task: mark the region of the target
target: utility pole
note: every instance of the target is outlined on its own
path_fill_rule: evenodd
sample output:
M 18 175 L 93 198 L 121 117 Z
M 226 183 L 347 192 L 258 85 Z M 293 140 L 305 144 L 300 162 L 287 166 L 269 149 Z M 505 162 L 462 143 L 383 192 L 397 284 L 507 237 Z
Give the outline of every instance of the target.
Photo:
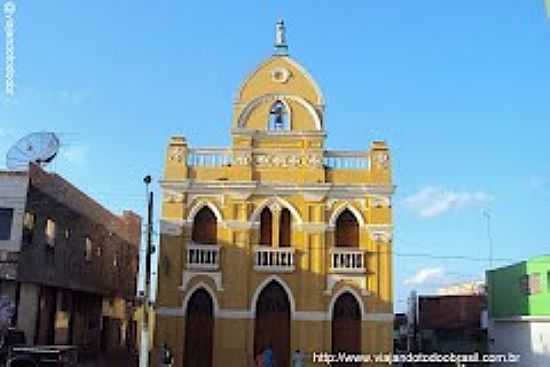
M 483 215 L 484 215 L 487 221 L 487 232 L 489 244 L 489 268 L 492 269 L 493 265 L 493 242 L 491 230 L 491 213 L 486 209 L 483 210 Z
M 145 251 L 140 251 L 141 254 L 145 253 L 145 272 L 144 287 L 143 292 L 140 296 L 142 303 L 142 314 L 143 318 L 142 322 L 141 339 L 139 362 L 139 367 L 149 367 L 149 349 L 150 334 L 149 327 L 150 307 L 151 265 L 152 243 L 153 221 L 153 193 L 150 189 L 149 186 L 152 180 L 151 175 L 146 175 L 143 180 L 146 186 L 147 200 L 147 229 Z

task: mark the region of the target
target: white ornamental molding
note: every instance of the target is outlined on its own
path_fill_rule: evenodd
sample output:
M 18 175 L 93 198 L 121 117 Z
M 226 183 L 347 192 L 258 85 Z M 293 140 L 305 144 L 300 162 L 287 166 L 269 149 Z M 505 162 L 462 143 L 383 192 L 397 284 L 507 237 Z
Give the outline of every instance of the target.
M 303 107 L 308 112 L 314 123 L 317 130 L 319 131 L 323 130 L 321 118 L 319 113 L 316 109 L 315 106 L 301 96 L 282 94 L 269 94 L 257 97 L 248 103 L 243 109 L 237 120 L 237 124 L 233 127 L 242 128 L 246 128 L 246 124 L 252 111 L 262 104 L 267 103 L 271 104 L 276 101 L 280 101 L 286 104 L 290 101 L 295 102 Z
M 272 213 L 277 214 L 281 212 L 282 211 L 282 207 L 280 203 L 278 202 L 273 202 L 273 203 L 269 205 L 269 209 L 270 209 Z
M 216 287 L 216 290 L 220 292 L 224 290 L 222 284 L 222 276 L 221 272 L 201 272 L 187 271 L 183 271 L 182 280 L 182 284 L 179 288 L 180 291 L 186 291 L 190 282 L 193 278 L 202 276 L 212 279 Z
M 377 242 L 384 242 L 388 243 L 392 241 L 393 239 L 392 227 L 391 226 L 381 225 L 369 225 L 368 228 L 371 239 Z
M 187 198 L 187 202 L 188 206 L 192 207 L 195 202 L 200 201 L 206 201 L 210 200 L 215 202 L 219 202 L 221 204 L 221 208 L 225 206 L 225 195 L 221 194 L 189 194 Z
M 385 169 L 389 168 L 389 154 L 386 152 L 378 152 L 374 153 L 374 159 L 376 167 L 376 168 L 381 169 Z
M 233 159 L 233 163 L 238 166 L 249 166 L 252 160 L 252 157 L 250 152 L 245 152 L 247 153 L 235 153 Z
M 175 236 L 181 236 L 185 221 L 181 220 L 173 220 L 161 219 L 160 222 L 160 233 L 164 235 Z
M 380 196 L 373 196 L 371 200 L 372 202 L 372 206 L 374 207 L 383 208 L 387 208 L 391 207 L 391 199 L 390 197 Z
M 279 67 L 272 70 L 271 75 L 272 80 L 277 83 L 282 83 L 282 84 L 286 83 L 290 79 L 292 75 L 290 71 L 288 69 L 281 67 Z
M 321 155 L 317 154 L 304 155 L 292 154 L 259 154 L 255 156 L 254 163 L 255 161 L 256 166 L 263 167 L 263 166 L 268 167 L 290 168 L 301 167 L 309 167 L 320 168 L 322 167 L 323 159 Z
M 327 274 L 327 287 L 324 293 L 327 297 L 333 295 L 334 288 L 340 283 L 346 284 L 347 286 L 343 288 L 350 288 L 349 285 L 352 285 L 360 291 L 361 296 L 370 296 L 371 294 L 368 290 L 367 282 L 368 282 L 367 276 L 363 274 L 356 275 L 346 274 Z
M 234 220 L 227 220 L 222 223 L 223 227 L 228 229 L 235 230 L 249 230 L 255 228 L 254 223 L 250 222 Z
M 183 157 L 184 149 L 181 147 L 173 147 L 170 152 L 169 156 L 169 160 L 171 161 L 175 161 L 179 163 L 180 163 L 183 161 Z
M 328 227 L 329 226 L 325 223 L 308 222 L 300 224 L 294 224 L 292 228 L 299 231 L 303 231 L 309 233 L 322 233 L 326 231 Z

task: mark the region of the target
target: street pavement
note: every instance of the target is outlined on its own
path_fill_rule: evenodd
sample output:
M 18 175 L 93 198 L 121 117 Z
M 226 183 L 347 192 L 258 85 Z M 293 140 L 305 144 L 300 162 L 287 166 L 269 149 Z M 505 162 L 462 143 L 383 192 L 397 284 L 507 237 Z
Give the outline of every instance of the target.
M 125 354 L 120 354 L 118 355 L 101 356 L 97 358 L 85 361 L 79 364 L 79 367 L 138 367 L 138 361 L 136 356 Z

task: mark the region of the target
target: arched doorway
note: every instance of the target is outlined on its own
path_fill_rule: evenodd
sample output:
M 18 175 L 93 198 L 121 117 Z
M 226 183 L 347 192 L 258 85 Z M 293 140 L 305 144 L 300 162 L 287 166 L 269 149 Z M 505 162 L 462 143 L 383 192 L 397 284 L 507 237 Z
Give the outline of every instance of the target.
M 257 301 L 256 308 L 254 338 L 254 350 L 255 356 L 262 352 L 267 346 L 271 345 L 277 367 L 290 367 L 290 303 L 287 294 L 281 285 L 275 281 L 271 281 L 261 292 Z
M 210 294 L 202 288 L 195 291 L 188 302 L 185 321 L 185 339 L 184 362 L 183 366 L 188 367 L 212 367 L 213 336 L 214 326 L 213 303 Z
M 358 303 L 355 297 L 350 292 L 346 292 L 338 297 L 334 305 L 332 319 L 332 349 L 333 353 L 344 352 L 348 354 L 357 354 L 361 353 L 361 311 Z M 357 366 L 360 364 L 333 364 L 336 366 Z

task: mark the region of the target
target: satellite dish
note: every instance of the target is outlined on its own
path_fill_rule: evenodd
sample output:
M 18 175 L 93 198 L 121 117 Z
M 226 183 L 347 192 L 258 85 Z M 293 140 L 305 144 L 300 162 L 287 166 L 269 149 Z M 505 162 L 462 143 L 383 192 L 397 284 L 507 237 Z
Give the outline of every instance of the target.
M 29 163 L 34 163 L 44 167 L 55 158 L 59 150 L 60 142 L 57 136 L 52 132 L 38 132 L 27 135 L 15 143 L 9 150 L 6 157 L 6 162 L 8 169 L 15 170 L 24 170 L 28 168 Z

